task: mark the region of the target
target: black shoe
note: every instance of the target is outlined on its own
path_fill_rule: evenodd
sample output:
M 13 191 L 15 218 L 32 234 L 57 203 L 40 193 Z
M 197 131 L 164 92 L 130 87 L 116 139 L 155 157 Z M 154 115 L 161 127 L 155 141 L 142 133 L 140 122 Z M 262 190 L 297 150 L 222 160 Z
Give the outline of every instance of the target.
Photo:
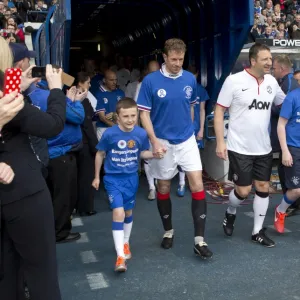
M 271 239 L 267 237 L 265 233 L 266 229 L 267 228 L 262 228 L 257 234 L 253 235 L 252 236 L 252 241 L 255 242 L 259 243 L 264 246 L 267 247 L 273 247 L 275 246 L 275 242 L 271 240 Z
M 165 234 L 162 241 L 161 246 L 161 247 L 165 249 L 169 249 L 172 248 L 173 244 L 174 235 L 170 233 L 165 233 Z
M 59 240 L 56 241 L 56 243 L 63 243 L 72 242 L 77 240 L 81 238 L 81 237 L 80 233 L 76 232 L 78 233 L 70 233 L 66 238 Z
M 88 212 L 81 212 L 78 214 L 82 217 L 87 216 L 92 216 L 98 213 L 96 212 L 98 211 L 90 211 Z
M 227 236 L 232 236 L 234 228 L 234 224 L 236 217 L 236 215 L 234 214 L 229 214 L 226 210 L 225 217 L 223 222 L 223 226 L 224 232 Z
M 289 217 L 295 215 L 296 213 L 299 209 L 299 207 L 295 207 L 291 206 L 286 210 L 286 217 Z
M 194 253 L 198 256 L 199 256 L 203 259 L 207 259 L 212 257 L 213 255 L 213 254 L 210 250 L 205 242 L 201 242 L 203 243 L 199 243 L 195 245 L 194 246 Z

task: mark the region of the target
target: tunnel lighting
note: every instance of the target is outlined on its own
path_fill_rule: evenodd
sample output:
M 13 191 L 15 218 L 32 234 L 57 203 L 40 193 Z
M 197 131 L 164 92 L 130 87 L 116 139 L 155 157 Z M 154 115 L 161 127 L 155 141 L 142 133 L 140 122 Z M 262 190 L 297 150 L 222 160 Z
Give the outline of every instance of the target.
M 100 43 L 98 43 L 97 48 L 98 52 L 102 51 L 101 50 L 101 46 Z

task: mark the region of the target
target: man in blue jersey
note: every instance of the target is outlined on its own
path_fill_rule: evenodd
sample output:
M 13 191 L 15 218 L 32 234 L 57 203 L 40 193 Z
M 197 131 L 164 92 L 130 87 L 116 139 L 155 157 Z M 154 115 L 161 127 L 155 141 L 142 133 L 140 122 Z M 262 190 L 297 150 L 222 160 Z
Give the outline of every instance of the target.
M 209 98 L 208 94 L 205 88 L 199 83 L 197 83 L 197 100 L 193 110 L 194 112 L 193 121 L 194 129 L 194 133 L 196 137 L 196 138 L 199 150 L 200 149 L 204 147 L 203 138 L 204 134 L 205 114 L 205 102 L 210 99 Z M 177 195 L 180 197 L 184 197 L 185 191 L 185 172 L 181 171 L 179 171 L 179 185 L 177 191 Z M 197 81 L 198 76 L 198 72 L 196 68 L 191 66 L 188 70 L 193 73 Z
M 99 174 L 105 155 L 106 157 L 104 165 L 105 171 L 104 182 L 105 188 L 109 196 L 110 205 L 113 212 L 113 217 L 112 228 L 115 247 L 117 254 L 117 259 L 114 271 L 121 272 L 127 271 L 126 260 L 131 258 L 131 253 L 129 245 L 129 240 L 133 223 L 132 210 L 135 205 L 135 198 L 139 181 L 138 172 L 139 158 L 148 159 L 153 158 L 152 152 L 148 151 L 149 147 L 149 143 L 146 131 L 135 125 L 137 120 L 138 114 L 136 102 L 130 98 L 124 98 L 117 103 L 116 111 L 117 111 L 118 124 L 110 128 L 104 132 L 97 146 L 98 151 L 96 155 L 95 164 L 95 178 L 92 184 L 98 191 L 100 180 Z M 161 152 L 158 157 L 162 155 Z
M 277 80 L 281 88 L 286 95 L 290 92 L 300 87 L 299 83 L 297 81 L 293 76 L 292 69 L 293 65 L 288 55 L 283 54 L 275 57 L 273 61 L 273 75 Z M 277 134 L 277 128 L 281 107 L 277 107 L 273 104 L 271 114 L 271 143 L 273 152 L 279 152 L 279 156 L 278 173 L 283 194 L 285 194 L 287 190 L 285 184 L 285 168 L 282 162 L 282 154 Z M 290 216 L 294 214 L 299 209 L 300 199 L 294 202 L 288 209 L 286 213 Z
M 295 89 L 286 96 L 282 106 L 278 123 L 278 136 L 282 152 L 282 164 L 284 165 L 285 181 L 286 191 L 280 204 L 275 210 L 274 228 L 280 233 L 284 233 L 284 222 L 287 210 L 300 196 L 300 89 Z
M 170 39 L 165 42 L 163 54 L 165 62 L 160 70 L 152 73 L 144 78 L 137 101 L 141 114 L 141 121 L 148 134 L 152 147 L 153 153 L 157 154 L 164 150 L 165 154 L 163 160 L 152 160 L 150 163 L 150 169 L 154 178 L 158 178 L 157 204 L 165 232 L 161 245 L 165 249 L 171 248 L 173 244 L 174 232 L 172 221 L 172 212 L 170 194 L 171 179 L 178 173 L 178 167 L 185 171 L 187 175 L 192 194 L 192 213 L 194 221 L 195 234 L 194 243 L 194 252 L 203 258 L 210 258 L 212 254 L 204 240 L 204 236 L 206 217 L 206 206 L 205 193 L 202 180 L 202 167 L 197 143 L 194 134 L 194 130 L 191 115 L 191 107 L 195 104 L 197 96 L 197 85 L 195 77 L 189 72 L 183 70 L 182 67 L 186 50 L 186 45 L 181 39 Z
M 108 127 L 112 127 L 115 124 L 113 120 L 112 115 L 115 113 L 116 109 L 117 102 L 125 96 L 124 92 L 117 88 L 117 78 L 116 73 L 110 70 L 107 70 L 104 75 L 103 83 L 100 87 L 100 91 L 95 94 L 97 100 L 96 113 L 99 119 L 96 124 L 97 130 L 97 136 L 99 141 L 103 133 Z

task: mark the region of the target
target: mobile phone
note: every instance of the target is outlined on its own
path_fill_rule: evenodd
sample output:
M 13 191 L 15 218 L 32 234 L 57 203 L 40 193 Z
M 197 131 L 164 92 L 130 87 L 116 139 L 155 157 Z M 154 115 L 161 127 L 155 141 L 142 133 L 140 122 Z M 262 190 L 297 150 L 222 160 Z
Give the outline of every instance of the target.
M 46 77 L 46 67 L 35 67 L 33 68 L 32 69 L 32 78 L 40 78 L 45 79 Z
M 20 93 L 20 88 L 21 80 L 22 70 L 18 68 L 9 68 L 5 71 L 4 80 L 4 95 L 10 94 L 11 92 L 16 91 L 19 93 Z

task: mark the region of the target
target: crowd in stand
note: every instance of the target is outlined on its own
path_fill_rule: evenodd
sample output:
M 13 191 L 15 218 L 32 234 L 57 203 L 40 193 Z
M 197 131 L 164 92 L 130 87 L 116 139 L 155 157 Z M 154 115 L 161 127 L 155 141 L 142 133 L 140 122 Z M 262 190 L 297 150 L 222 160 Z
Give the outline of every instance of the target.
M 48 1 L 50 0 L 14 0 L 12 1 L 4 0 L 0 2 L 0 35 L 5 38 L 8 42 L 12 43 L 25 43 L 24 28 L 24 22 L 41 22 L 39 23 L 45 22 L 46 14 L 50 6 L 57 4 L 57 0 Z
M 251 30 L 249 37 L 248 42 L 254 42 L 257 38 L 272 39 L 300 39 L 300 6 L 298 0 L 254 0 L 254 25 Z

